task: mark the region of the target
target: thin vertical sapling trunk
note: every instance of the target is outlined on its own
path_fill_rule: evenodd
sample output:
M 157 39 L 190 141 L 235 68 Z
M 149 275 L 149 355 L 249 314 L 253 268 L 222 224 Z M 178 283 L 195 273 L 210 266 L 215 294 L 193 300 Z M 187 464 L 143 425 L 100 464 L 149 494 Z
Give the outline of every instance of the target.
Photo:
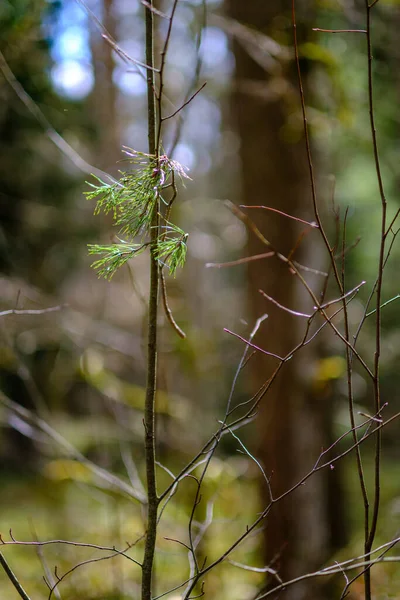
M 150 282 L 148 315 L 147 376 L 144 416 L 145 440 L 145 457 L 148 501 L 147 512 L 147 531 L 144 557 L 142 567 L 142 600 L 151 600 L 153 570 L 157 528 L 157 516 L 158 500 L 156 480 L 155 449 L 155 405 L 157 370 L 157 321 L 159 286 L 159 268 L 157 256 L 157 243 L 159 232 L 159 199 L 157 198 L 151 215 L 150 246 Z M 158 149 L 156 145 L 156 106 L 154 68 L 154 53 L 153 0 L 149 0 L 149 6 L 145 7 L 146 39 L 147 89 L 148 139 L 148 154 L 155 156 L 158 163 Z
M 160 69 L 155 68 L 154 51 L 154 16 L 156 12 L 152 0 L 145 5 L 146 57 L 148 154 L 125 148 L 129 161 L 138 165 L 136 172 L 121 172 L 121 180 L 108 184 L 99 179 L 99 185 L 92 185 L 93 190 L 87 194 L 89 199 L 97 198 L 96 214 L 101 210 L 114 213 L 114 221 L 127 241 L 120 240 L 109 246 L 89 245 L 89 253 L 102 255 L 92 266 L 107 279 L 111 279 L 117 269 L 129 260 L 149 248 L 150 274 L 147 338 L 147 375 L 144 414 L 144 437 L 147 492 L 146 538 L 142 568 L 142 600 L 150 600 L 152 593 L 152 584 L 157 528 L 157 516 L 160 499 L 157 493 L 155 447 L 155 404 L 157 384 L 157 319 L 160 283 L 162 285 L 164 304 L 167 317 L 179 335 L 185 336 L 175 323 L 168 305 L 163 270 L 166 266 L 172 275 L 185 263 L 187 234 L 170 221 L 171 206 L 176 196 L 175 176 L 188 177 L 183 166 L 160 153 L 162 125 L 164 121 L 176 115 L 196 94 L 171 115 L 162 118 L 162 106 L 166 58 L 177 1 L 175 0 L 169 19 L 168 30 L 161 54 Z M 168 203 L 161 197 L 165 190 L 172 189 L 172 197 Z M 158 90 L 155 79 L 156 73 L 158 77 Z M 139 243 L 133 240 L 139 236 Z

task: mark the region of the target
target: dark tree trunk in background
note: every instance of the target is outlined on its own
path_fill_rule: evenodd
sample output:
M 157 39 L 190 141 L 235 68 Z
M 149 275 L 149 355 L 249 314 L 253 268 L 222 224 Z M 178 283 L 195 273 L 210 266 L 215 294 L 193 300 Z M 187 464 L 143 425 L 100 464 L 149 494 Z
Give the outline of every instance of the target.
M 120 121 L 117 117 L 117 88 L 113 80 L 113 73 L 115 65 L 113 55 L 114 51 L 111 45 L 100 34 L 98 29 L 92 26 L 91 33 L 91 45 L 95 78 L 95 83 L 91 99 L 99 138 L 96 146 L 97 150 L 96 165 L 108 172 L 116 171 L 116 163 L 121 157 L 119 126 Z M 113 0 L 102 0 L 102 22 L 110 38 L 116 41 L 116 21 L 112 9 Z
M 242 179 L 241 204 L 269 206 L 308 220 L 313 220 L 311 191 L 306 152 L 302 130 L 300 98 L 298 94 L 294 60 L 289 58 L 283 67 L 268 57 L 268 48 L 262 49 L 258 39 L 253 49 L 249 41 L 254 31 L 275 37 L 292 46 L 290 4 L 281 0 L 251 0 L 229 0 L 229 16 L 249 29 L 234 37 L 236 72 L 233 97 L 233 115 L 237 125 L 241 143 Z M 319 398 L 311 390 L 317 347 L 310 345 L 285 366 L 283 371 L 264 400 L 259 417 L 259 454 L 271 478 L 275 497 L 283 493 L 311 469 L 323 447 L 329 444 L 331 418 L 329 400 Z M 296 492 L 274 506 L 266 525 L 265 563 L 273 561 L 282 579 L 286 580 L 319 567 L 330 555 L 334 543 L 333 524 L 339 513 L 330 513 L 329 496 L 334 488 L 338 508 L 340 503 L 336 471 L 317 474 Z M 258 335 L 256 344 L 283 357 L 300 341 L 305 325 L 304 321 L 285 312 L 268 302 L 257 290 L 261 289 L 285 306 L 300 311 L 311 312 L 312 303 L 296 279 L 282 262 L 275 258 L 249 263 L 248 273 L 250 314 L 253 322 L 265 312 L 269 315 Z M 287 256 L 304 228 L 301 224 L 268 211 L 247 210 L 259 228 L 275 247 Z M 315 231 L 310 231 L 294 255 L 295 259 L 314 268 L 322 268 L 322 250 Z M 258 352 L 252 362 L 253 384 L 258 388 L 270 375 L 277 362 Z M 322 592 L 318 593 L 312 582 L 290 588 L 280 595 L 280 599 L 325 598 Z M 248 254 L 254 255 L 268 250 L 249 231 Z M 308 279 L 316 291 L 321 282 Z M 264 489 L 264 504 L 268 496 Z

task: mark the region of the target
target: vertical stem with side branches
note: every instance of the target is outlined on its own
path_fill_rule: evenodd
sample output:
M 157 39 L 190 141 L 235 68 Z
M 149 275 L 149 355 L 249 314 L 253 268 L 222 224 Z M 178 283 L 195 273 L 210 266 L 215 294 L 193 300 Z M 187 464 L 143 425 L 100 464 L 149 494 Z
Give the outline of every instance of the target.
M 352 378 L 352 371 L 353 351 L 349 348 L 350 332 L 346 301 L 343 298 L 343 307 L 345 331 L 348 396 L 349 413 L 355 448 L 358 476 L 363 500 L 364 516 L 364 546 L 366 554 L 370 552 L 374 538 L 379 508 L 380 478 L 380 457 L 381 431 L 377 430 L 376 447 L 374 508 L 371 529 L 369 523 L 369 501 L 355 423 Z M 372 6 L 365 0 L 367 12 L 368 72 L 369 107 L 375 161 L 380 192 L 382 200 L 382 232 L 377 289 L 377 311 L 379 309 L 377 316 L 375 364 L 373 379 L 375 402 L 375 412 L 380 412 L 379 374 L 380 338 L 380 311 L 385 241 L 384 234 L 386 226 L 386 203 L 384 195 L 378 155 L 374 119 L 372 96 L 372 56 L 370 32 L 370 11 Z M 330 258 L 333 273 L 341 295 L 345 292 L 344 263 L 344 246 L 342 252 L 342 277 L 339 273 L 331 246 L 325 232 L 319 213 L 317 201 L 316 189 L 309 137 L 305 102 L 300 65 L 297 37 L 297 28 L 295 6 L 295 0 L 292 0 L 292 20 L 294 36 L 294 46 L 302 111 L 307 156 L 310 174 L 312 197 L 315 217 Z M 364 573 L 365 595 L 366 600 L 371 600 L 370 570 L 366 569 Z M 345 222 L 344 227 L 343 240 L 345 240 Z
M 158 500 L 156 478 L 155 449 L 155 407 L 157 364 L 157 318 L 159 287 L 159 268 L 155 252 L 159 233 L 158 201 L 155 206 L 152 218 L 150 264 L 150 281 L 148 323 L 147 378 L 144 417 L 145 439 L 145 458 L 148 501 L 147 514 L 147 529 L 145 547 L 142 569 L 142 600 L 151 600 L 154 558 L 157 528 L 157 518 Z M 148 123 L 148 149 L 150 155 L 158 156 L 156 144 L 156 106 L 154 72 L 154 42 L 153 19 L 153 0 L 149 0 L 145 9 L 146 44 Z
M 371 18 L 371 11 L 375 3 L 369 4 L 368 0 L 365 0 L 366 20 L 367 55 L 368 61 L 368 99 L 370 123 L 374 160 L 381 204 L 381 231 L 378 268 L 378 274 L 376 284 L 376 330 L 374 365 L 374 389 L 375 411 L 377 415 L 381 409 L 380 384 L 381 327 L 381 310 L 383 277 L 385 262 L 386 236 L 387 204 L 383 183 L 379 157 L 375 123 L 373 96 L 372 65 Z M 374 501 L 370 531 L 365 546 L 365 551 L 369 559 L 376 532 L 379 512 L 380 498 L 380 472 L 381 450 L 381 432 L 378 428 L 376 432 L 375 464 Z M 370 600 L 371 596 L 370 575 L 370 569 L 367 569 L 364 577 L 366 586 L 366 600 Z

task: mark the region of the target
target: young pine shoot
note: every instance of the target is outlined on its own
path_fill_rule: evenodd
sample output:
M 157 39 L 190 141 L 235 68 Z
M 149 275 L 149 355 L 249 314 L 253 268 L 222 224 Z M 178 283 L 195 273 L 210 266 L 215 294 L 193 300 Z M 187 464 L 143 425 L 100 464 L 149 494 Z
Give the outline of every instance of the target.
M 138 255 L 151 245 L 146 239 L 150 233 L 153 213 L 160 200 L 167 205 L 162 195 L 163 191 L 172 186 L 174 176 L 178 175 L 180 179 L 189 178 L 185 168 L 176 161 L 170 159 L 165 155 L 157 157 L 127 148 L 123 149 L 127 157 L 127 161 L 136 165 L 136 170 L 131 172 L 120 171 L 120 181 L 108 184 L 96 177 L 98 184 L 89 184 L 93 189 L 85 193 L 88 199 L 97 199 L 95 214 L 112 212 L 115 225 L 127 241 L 105 245 L 89 244 L 89 254 L 98 254 L 102 256 L 91 265 L 100 276 L 110 280 L 114 273 L 130 259 Z M 175 276 L 178 267 L 183 267 L 186 256 L 188 235 L 175 225 L 168 222 L 167 226 L 160 228 L 163 230 L 156 241 L 155 255 L 160 264 L 168 266 L 170 274 Z M 134 239 L 139 236 L 140 241 L 135 244 Z

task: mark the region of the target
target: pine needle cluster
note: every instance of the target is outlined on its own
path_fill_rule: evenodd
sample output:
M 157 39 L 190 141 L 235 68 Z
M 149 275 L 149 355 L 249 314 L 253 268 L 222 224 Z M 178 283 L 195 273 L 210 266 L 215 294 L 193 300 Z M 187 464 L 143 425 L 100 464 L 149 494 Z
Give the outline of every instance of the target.
M 148 239 L 153 220 L 154 211 L 167 204 L 162 196 L 164 191 L 174 185 L 175 177 L 189 178 L 185 168 L 180 164 L 164 155 L 157 157 L 130 149 L 125 147 L 126 161 L 137 166 L 133 171 L 120 171 L 120 180 L 112 183 L 107 183 L 96 177 L 97 184 L 89 183 L 92 190 L 85 193 L 89 200 L 96 199 L 95 214 L 112 212 L 114 223 L 120 235 L 127 239 L 108 245 L 89 244 L 89 254 L 97 254 L 101 257 L 92 264 L 98 275 L 110 280 L 116 271 L 129 260 L 142 252 L 151 245 Z M 183 266 L 185 262 L 188 236 L 181 229 L 163 218 L 167 225 L 160 228 L 160 234 L 157 239 L 154 254 L 161 264 L 168 267 L 171 275 L 175 276 L 177 268 Z M 139 242 L 133 242 L 139 236 Z

